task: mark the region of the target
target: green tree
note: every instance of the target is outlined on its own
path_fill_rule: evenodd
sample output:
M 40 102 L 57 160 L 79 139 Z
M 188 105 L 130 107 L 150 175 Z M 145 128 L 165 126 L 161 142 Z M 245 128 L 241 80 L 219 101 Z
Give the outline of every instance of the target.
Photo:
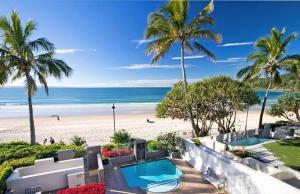
M 272 105 L 271 108 L 267 113 L 273 116 L 283 117 L 292 122 L 300 122 L 300 94 L 299 94 L 293 93 L 295 94 L 290 94 L 284 95 L 278 98 L 277 103 Z
M 300 80 L 295 74 L 289 73 L 285 73 L 281 75 L 281 83 L 275 83 L 273 86 L 274 89 L 284 89 L 294 91 L 300 91 Z M 250 83 L 254 88 L 259 89 L 267 89 L 268 87 L 268 85 L 269 79 L 265 78 L 260 78 L 250 82 Z
M 300 64 L 300 55 L 286 55 L 286 49 L 289 43 L 296 38 L 296 33 L 292 33 L 285 38 L 285 29 L 284 27 L 280 33 L 276 28 L 272 28 L 270 36 L 262 38 L 256 41 L 255 45 L 256 51 L 248 56 L 247 61 L 253 64 L 240 70 L 237 74 L 238 77 L 250 81 L 258 78 L 263 75 L 268 78 L 268 86 L 264 98 L 260 115 L 259 124 L 259 128 L 262 128 L 263 117 L 266 104 L 270 89 L 272 88 L 273 84 L 281 82 L 281 77 L 280 73 L 284 70 L 295 74 L 300 77 L 299 62 Z
M 237 81 L 225 76 L 219 76 L 208 79 L 202 81 L 202 87 L 200 88 L 205 88 L 205 93 L 209 96 L 211 106 L 213 110 L 212 113 L 212 117 L 215 122 L 218 126 L 218 131 L 221 133 L 227 133 L 231 131 L 231 130 L 235 128 L 236 115 L 237 111 L 242 111 L 248 107 L 257 104 L 261 102 L 255 92 L 250 85 Z M 197 95 L 197 93 L 194 94 Z
M 190 106 L 193 113 L 193 119 L 195 124 L 200 129 L 199 134 L 200 136 L 204 136 L 208 135 L 214 123 L 217 124 L 219 132 L 222 133 L 230 132 L 234 127 L 236 115 L 236 111 L 243 110 L 248 106 L 250 106 L 259 103 L 259 99 L 253 89 L 248 84 L 242 83 L 225 76 L 218 76 L 198 82 L 189 85 L 188 96 L 188 100 L 185 99 L 184 87 L 182 82 L 175 84 L 172 89 L 157 107 L 156 111 L 160 113 L 161 117 L 168 117 L 181 119 L 185 120 L 189 118 L 189 111 L 188 107 Z
M 30 132 L 31 143 L 34 144 L 36 143 L 35 129 L 32 104 L 32 97 L 37 90 L 37 79 L 40 84 L 44 86 L 45 91 L 48 96 L 48 87 L 46 79 L 50 76 L 60 79 L 64 76 L 69 76 L 72 70 L 64 61 L 57 59 L 53 57 L 55 49 L 54 45 L 45 38 L 38 38 L 32 41 L 31 37 L 36 28 L 36 24 L 31 20 L 22 27 L 21 21 L 17 12 L 13 11 L 11 14 L 10 18 L 0 17 L 0 29 L 2 32 L 2 42 L 0 45 L 0 85 L 2 86 L 6 85 L 10 81 L 14 81 L 20 79 L 25 79 L 24 83 L 27 91 L 28 103 L 29 110 Z
M 208 15 L 214 10 L 214 5 L 212 1 L 191 20 L 188 19 L 189 7 L 189 2 L 186 0 L 170 0 L 167 4 L 158 11 L 150 14 L 147 28 L 145 32 L 145 37 L 150 40 L 151 40 L 146 49 L 146 54 L 153 55 L 152 63 L 155 63 L 167 53 L 173 45 L 177 43 L 180 45 L 181 55 L 182 74 L 184 86 L 185 94 L 188 94 L 188 85 L 186 76 L 185 61 L 185 53 L 199 53 L 204 54 L 214 61 L 216 57 L 209 50 L 199 43 L 199 38 L 212 40 L 218 43 L 221 42 L 221 36 L 220 34 L 204 28 L 204 26 L 211 25 L 211 26 L 215 24 L 214 19 Z M 193 120 L 192 110 L 189 107 L 189 115 L 193 130 L 193 134 L 198 137 L 199 131 Z

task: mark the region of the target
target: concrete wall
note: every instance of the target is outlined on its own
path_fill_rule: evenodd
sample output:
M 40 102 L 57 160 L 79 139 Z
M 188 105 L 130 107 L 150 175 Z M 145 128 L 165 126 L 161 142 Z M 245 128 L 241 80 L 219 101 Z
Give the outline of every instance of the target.
M 126 156 L 121 156 L 113 158 L 109 158 L 111 164 L 114 165 L 126 164 L 126 163 L 135 161 L 135 159 L 134 155 L 128 155 Z
M 223 143 L 219 142 L 215 140 L 215 136 L 211 136 L 207 137 L 201 137 L 200 139 L 201 145 L 203 145 L 213 150 L 214 150 L 219 153 L 223 153 L 222 154 L 226 152 L 227 145 Z
M 19 172 L 21 177 L 23 176 L 27 176 L 35 174 L 46 173 L 44 172 L 55 171 L 70 168 L 81 166 L 83 166 L 83 159 L 81 158 L 67 160 L 55 162 L 53 158 L 47 158 L 45 159 L 35 160 L 35 162 L 34 166 L 31 166 L 19 168 Z
M 255 135 L 256 131 L 255 129 L 250 129 L 245 132 L 245 131 L 232 132 L 230 133 L 220 134 L 216 136 L 216 140 L 220 142 L 229 142 L 234 141 L 245 138 L 246 137 L 251 137 Z
M 68 187 L 67 175 L 80 172 L 84 172 L 84 167 L 83 158 L 68 160 L 64 161 L 54 162 L 53 157 L 48 159 L 36 160 L 35 165 L 28 167 L 24 167 L 15 169 L 6 182 L 8 189 L 12 189 L 15 194 L 23 194 L 26 188 L 30 188 L 38 186 L 41 186 L 42 191 L 48 191 L 60 189 Z
M 186 151 L 183 156 L 183 159 L 187 161 L 191 165 L 195 168 L 200 171 L 205 171 L 208 167 L 213 169 L 217 175 L 226 177 L 227 186 L 227 190 L 232 194 L 299 194 L 299 190 L 269 175 L 259 171 L 256 171 L 221 154 L 206 147 L 201 145 L 197 147 L 191 140 L 184 140 L 186 149 Z

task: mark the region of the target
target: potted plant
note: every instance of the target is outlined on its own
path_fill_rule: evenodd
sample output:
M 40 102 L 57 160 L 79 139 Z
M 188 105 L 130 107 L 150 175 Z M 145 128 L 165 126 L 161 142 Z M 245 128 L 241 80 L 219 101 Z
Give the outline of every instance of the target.
M 170 157 L 173 158 L 180 158 L 179 146 L 181 141 L 179 137 L 177 136 L 175 132 L 171 132 L 166 134 L 160 135 L 157 139 L 158 141 L 162 143 L 163 147 L 165 147 L 168 151 Z

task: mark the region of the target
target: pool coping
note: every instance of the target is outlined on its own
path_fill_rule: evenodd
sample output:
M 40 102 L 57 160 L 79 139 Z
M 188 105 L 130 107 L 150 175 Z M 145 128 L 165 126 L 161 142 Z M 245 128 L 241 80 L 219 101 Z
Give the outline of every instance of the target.
M 172 191 L 166 192 L 169 194 L 183 194 L 181 193 L 190 194 L 200 193 L 215 194 L 218 190 L 211 184 L 203 179 L 201 172 L 193 167 L 188 163 L 182 159 L 175 159 L 167 157 L 163 157 L 159 159 L 165 158 L 168 159 L 176 165 L 176 167 L 184 174 L 180 178 L 180 183 L 176 189 Z M 139 188 L 131 189 L 128 188 L 122 173 L 121 174 L 120 167 L 121 165 L 117 166 L 105 166 L 105 180 L 107 187 L 106 194 L 126 193 L 139 194 L 150 193 L 143 190 Z M 133 164 L 137 162 L 135 162 L 127 164 Z M 156 160 L 160 158 L 158 158 L 153 160 Z M 126 166 L 125 164 L 121 166 Z
M 244 149 L 249 150 L 258 148 L 265 144 L 271 143 L 277 141 L 274 139 L 270 138 L 269 140 L 271 141 L 268 141 L 256 144 L 248 146 L 234 146 L 227 144 L 231 142 L 226 142 L 226 144 L 230 150 L 236 150 L 240 149 L 240 150 Z M 263 139 L 267 139 L 269 138 L 265 138 Z
M 171 160 L 167 157 L 163 157 L 163 158 L 154 159 L 146 160 L 143 162 L 139 162 L 135 161 L 134 163 L 130 164 L 128 164 L 122 165 L 118 167 L 121 173 L 120 173 L 126 184 L 129 189 L 137 189 L 137 188 L 142 190 L 146 192 L 151 192 L 146 189 L 139 186 L 137 187 L 130 188 L 128 185 L 126 178 L 125 178 L 121 169 L 124 168 L 136 165 L 140 165 L 145 163 L 149 163 L 161 160 L 167 160 L 178 170 L 182 173 L 178 178 L 174 178 L 177 180 L 177 184 L 176 187 L 168 191 L 162 192 L 158 192 L 160 193 L 164 193 L 171 192 L 175 190 L 180 186 L 181 178 L 184 174 L 184 172 L 178 168 L 176 164 Z M 166 182 L 171 180 L 166 180 L 168 181 L 163 181 Z

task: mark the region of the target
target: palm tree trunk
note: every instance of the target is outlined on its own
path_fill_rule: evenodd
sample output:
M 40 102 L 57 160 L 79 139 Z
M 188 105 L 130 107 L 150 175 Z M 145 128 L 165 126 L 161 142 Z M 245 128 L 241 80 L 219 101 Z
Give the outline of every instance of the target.
M 185 95 L 186 97 L 188 94 L 188 85 L 186 77 L 185 63 L 184 60 L 184 49 L 183 42 L 181 42 L 181 61 L 182 71 L 182 75 L 184 83 Z M 199 136 L 199 126 L 198 128 L 196 124 L 195 124 L 193 115 L 192 111 L 192 107 L 188 105 L 188 110 L 193 131 L 193 136 L 195 137 Z M 187 97 L 186 100 L 188 100 Z
M 263 128 L 262 127 L 263 117 L 264 113 L 267 100 L 268 98 L 270 88 L 271 90 L 272 83 L 273 75 L 271 74 L 268 87 L 265 94 L 263 102 L 261 111 L 260 115 L 259 124 L 259 129 Z
M 36 142 L 35 128 L 33 114 L 32 100 L 31 83 L 29 76 L 29 73 L 26 73 L 27 89 L 28 104 L 29 110 L 29 115 L 30 131 L 30 140 L 32 145 L 37 143 Z

